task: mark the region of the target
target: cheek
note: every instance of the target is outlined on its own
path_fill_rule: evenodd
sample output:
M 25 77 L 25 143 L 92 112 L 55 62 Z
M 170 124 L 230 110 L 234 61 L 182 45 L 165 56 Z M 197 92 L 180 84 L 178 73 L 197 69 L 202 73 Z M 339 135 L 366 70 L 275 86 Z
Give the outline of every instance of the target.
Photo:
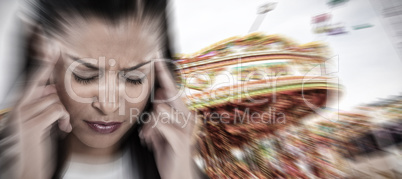
M 57 92 L 60 99 L 60 100 L 66 109 L 70 114 L 71 117 L 73 118 L 83 110 L 87 109 L 88 108 L 87 106 L 91 104 L 85 103 L 81 103 L 76 100 L 74 100 L 75 98 L 68 94 L 66 90 L 66 85 L 63 83 L 58 82 L 58 83 L 54 84 L 56 85 Z
M 80 114 L 85 110 L 89 110 L 88 109 L 91 105 L 92 104 L 79 102 L 80 100 L 81 99 L 76 99 L 78 95 L 79 96 L 83 97 L 86 95 L 90 96 L 89 94 L 85 94 L 89 91 L 94 91 L 90 89 L 95 87 L 93 87 L 87 88 L 89 87 L 83 88 L 83 87 L 76 84 L 75 85 L 72 77 L 70 81 L 69 80 L 65 81 L 66 71 L 64 68 L 60 67 L 61 65 L 60 66 L 56 66 L 54 75 L 55 79 L 55 84 L 59 98 L 62 103 L 66 109 L 69 113 L 71 118 L 71 122 L 73 123 L 75 119 L 79 118 Z M 67 91 L 67 88 L 71 89 L 74 93 L 74 95 L 70 95 Z
M 135 117 L 132 119 L 136 119 L 138 120 L 139 115 L 142 113 L 145 107 L 148 102 L 148 100 L 153 92 L 154 80 L 148 80 L 148 82 L 144 82 L 143 84 L 139 85 L 130 85 L 128 84 L 124 90 L 126 94 L 125 99 L 125 107 L 126 115 L 130 116 L 130 118 Z M 148 79 L 149 79 L 151 75 L 149 75 Z
M 125 86 L 125 89 L 121 89 L 121 91 L 125 93 L 124 96 L 124 97 L 127 101 L 134 102 L 139 102 L 145 99 L 149 96 L 151 89 L 151 87 L 147 85 L 143 84 L 145 85 L 129 85 Z
M 124 98 L 126 106 L 126 115 L 138 115 L 140 111 L 143 111 L 150 97 L 151 93 L 151 86 L 141 85 L 137 85 L 139 86 L 126 87 L 125 92 L 126 93 Z
M 75 96 L 79 98 L 82 98 L 83 101 L 87 99 L 89 100 L 91 98 L 95 97 L 95 96 L 99 98 L 99 94 L 103 92 L 104 94 L 108 91 L 104 91 L 103 88 L 98 85 L 98 83 L 93 83 L 84 85 L 77 82 L 73 79 L 69 82 L 64 83 L 67 91 L 68 87 L 70 89 L 72 94 L 69 95 L 71 96 Z

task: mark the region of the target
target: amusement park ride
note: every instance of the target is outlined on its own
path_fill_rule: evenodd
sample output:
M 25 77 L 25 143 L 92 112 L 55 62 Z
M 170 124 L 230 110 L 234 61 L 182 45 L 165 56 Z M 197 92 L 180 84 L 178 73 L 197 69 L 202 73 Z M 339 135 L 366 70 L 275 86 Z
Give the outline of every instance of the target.
M 238 177 L 253 178 L 271 178 L 282 174 L 297 177 L 304 177 L 303 171 L 285 172 L 277 171 L 269 161 L 260 145 L 264 140 L 275 140 L 278 132 L 292 126 L 300 126 L 304 118 L 314 112 L 310 105 L 320 108 L 325 107 L 326 101 L 331 99 L 331 93 L 340 90 L 338 84 L 331 81 L 330 77 L 320 76 L 321 68 L 313 68 L 324 63 L 328 56 L 329 50 L 327 46 L 315 42 L 302 45 L 297 44 L 285 37 L 274 35 L 267 35 L 260 33 L 253 33 L 245 36 L 234 37 L 218 42 L 195 53 L 181 56 L 179 62 L 180 68 L 176 70 L 181 77 L 179 83 L 186 89 L 186 95 L 183 99 L 190 109 L 198 111 L 199 117 L 197 122 L 199 131 L 196 135 L 196 143 L 199 149 L 199 153 L 195 157 L 201 168 L 212 178 L 234 178 Z M 282 165 L 289 167 L 294 165 L 287 154 L 277 154 Z M 231 152 L 237 151 L 250 157 L 246 159 L 238 159 Z
M 198 115 L 197 122 L 198 132 L 194 134 L 194 142 L 198 149 L 194 156 L 194 160 L 203 171 L 211 178 L 340 178 L 345 177 L 348 170 L 342 158 L 349 155 L 347 149 L 354 150 L 346 134 L 354 134 L 356 139 L 371 126 L 368 115 L 349 113 L 340 113 L 335 115 L 341 119 L 316 122 L 307 123 L 311 116 L 317 115 L 316 109 L 327 108 L 326 104 L 344 90 L 333 77 L 322 74 L 320 68 L 331 55 L 330 48 L 325 44 L 318 42 L 312 42 L 305 44 L 298 44 L 285 36 L 277 35 L 270 35 L 256 32 L 267 14 L 276 8 L 277 3 L 266 3 L 258 8 L 256 18 L 249 31 L 249 35 L 232 37 L 215 43 L 195 53 L 177 56 L 179 69 L 175 70 L 179 76 L 178 83 L 185 90 L 186 94 L 183 99 L 190 109 L 197 111 Z M 329 12 L 312 17 L 313 29 L 315 33 L 323 33 L 327 35 L 335 35 L 348 33 L 342 23 L 333 24 L 329 23 L 332 16 Z M 327 3 L 332 7 L 339 6 L 348 1 L 333 0 Z M 367 23 L 352 27 L 356 30 L 373 26 Z
M 305 44 L 298 44 L 283 36 L 277 35 L 269 35 L 255 32 L 244 36 L 231 37 L 213 44 L 192 54 L 181 55 L 177 57 L 179 67 L 176 71 L 179 77 L 178 83 L 185 90 L 186 94 L 183 99 L 190 109 L 197 111 L 198 115 L 197 124 L 198 129 L 194 141 L 199 150 L 194 155 L 194 159 L 201 169 L 211 178 L 271 178 L 284 177 L 309 178 L 313 176 L 329 176 L 335 177 L 339 175 L 322 167 L 316 149 L 310 146 L 308 140 L 297 139 L 284 134 L 292 127 L 303 129 L 303 121 L 308 116 L 313 114 L 315 108 L 325 108 L 326 102 L 331 100 L 332 94 L 341 91 L 338 83 L 328 76 L 321 75 L 321 68 L 315 68 L 322 65 L 330 55 L 329 47 L 319 42 L 313 42 Z M 293 150 L 279 149 L 282 147 L 296 147 L 303 148 L 307 162 L 316 170 L 310 173 L 297 166 L 298 159 L 296 154 L 292 154 Z M 261 6 L 257 11 L 258 15 L 249 32 L 256 31 L 267 13 L 275 9 L 276 3 L 268 3 Z M 306 138 L 308 134 L 306 130 L 301 130 Z M 283 143 L 279 142 L 284 136 Z

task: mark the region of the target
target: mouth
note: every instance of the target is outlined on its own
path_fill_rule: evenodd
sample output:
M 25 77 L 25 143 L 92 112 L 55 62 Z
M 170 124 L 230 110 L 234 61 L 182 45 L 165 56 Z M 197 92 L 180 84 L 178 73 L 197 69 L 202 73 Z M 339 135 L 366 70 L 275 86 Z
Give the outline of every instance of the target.
M 117 130 L 121 126 L 122 122 L 105 122 L 97 121 L 95 122 L 85 121 L 88 125 L 90 128 L 96 132 L 103 134 L 107 134 L 112 133 Z

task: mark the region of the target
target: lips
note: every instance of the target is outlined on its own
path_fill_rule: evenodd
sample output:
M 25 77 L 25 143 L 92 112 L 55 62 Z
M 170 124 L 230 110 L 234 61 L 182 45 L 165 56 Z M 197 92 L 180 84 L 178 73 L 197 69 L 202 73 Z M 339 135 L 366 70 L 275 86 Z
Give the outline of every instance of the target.
M 96 132 L 103 134 L 107 134 L 112 133 L 118 129 L 121 126 L 122 122 L 111 122 L 107 123 L 105 122 L 95 122 L 85 121 L 91 129 L 92 129 Z

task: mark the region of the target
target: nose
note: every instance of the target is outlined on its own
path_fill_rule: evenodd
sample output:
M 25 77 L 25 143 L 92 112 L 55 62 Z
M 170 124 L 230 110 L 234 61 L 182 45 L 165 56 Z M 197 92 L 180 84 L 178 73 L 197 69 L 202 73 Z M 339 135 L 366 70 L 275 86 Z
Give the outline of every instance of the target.
M 95 101 L 97 102 L 93 102 L 93 107 L 97 108 L 100 111 L 105 115 L 112 114 L 116 112 L 119 108 L 119 104 L 116 102 L 103 102 Z
M 116 77 L 116 73 L 109 72 L 111 73 L 105 78 L 104 77 L 103 85 L 102 83 L 99 85 L 98 92 L 96 99 L 92 104 L 93 107 L 96 108 L 105 115 L 112 114 L 119 110 L 119 91 L 118 93 L 119 86 L 117 76 Z

